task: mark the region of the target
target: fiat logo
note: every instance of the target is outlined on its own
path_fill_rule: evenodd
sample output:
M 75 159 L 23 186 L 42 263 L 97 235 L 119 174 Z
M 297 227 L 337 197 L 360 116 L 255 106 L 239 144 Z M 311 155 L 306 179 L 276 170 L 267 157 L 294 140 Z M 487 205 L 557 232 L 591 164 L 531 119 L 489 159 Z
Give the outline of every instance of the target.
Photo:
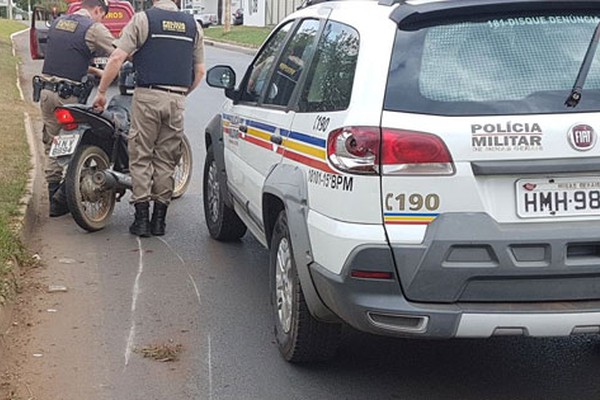
M 570 128 L 568 135 L 569 142 L 572 147 L 576 150 L 581 151 L 586 151 L 592 149 L 595 145 L 597 138 L 596 134 L 593 128 L 586 124 L 577 124 Z

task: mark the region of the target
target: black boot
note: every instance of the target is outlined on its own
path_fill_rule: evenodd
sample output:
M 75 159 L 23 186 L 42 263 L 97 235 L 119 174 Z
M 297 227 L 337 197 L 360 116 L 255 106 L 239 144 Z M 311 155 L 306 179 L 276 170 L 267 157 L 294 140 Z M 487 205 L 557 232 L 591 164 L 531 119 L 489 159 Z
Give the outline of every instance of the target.
M 151 235 L 149 217 L 149 202 L 134 203 L 135 211 L 135 219 L 129 230 L 130 233 L 141 237 L 150 237 Z
M 49 217 L 59 217 L 69 213 L 69 211 L 66 199 L 66 195 L 64 189 L 64 184 L 57 182 L 48 182 L 49 202 Z
M 151 233 L 156 236 L 163 236 L 165 233 L 165 228 L 166 224 L 165 222 L 166 214 L 168 206 L 160 202 L 156 201 L 155 200 L 154 204 L 151 225 Z

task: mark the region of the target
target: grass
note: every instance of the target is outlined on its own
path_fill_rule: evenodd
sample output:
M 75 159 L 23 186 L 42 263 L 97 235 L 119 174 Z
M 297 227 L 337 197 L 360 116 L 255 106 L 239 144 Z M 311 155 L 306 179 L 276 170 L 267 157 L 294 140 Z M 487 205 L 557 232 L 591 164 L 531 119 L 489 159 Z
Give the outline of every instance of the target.
M 261 27 L 239 26 L 231 26 L 230 32 L 225 33 L 222 26 L 214 26 L 203 30 L 206 38 L 218 41 L 246 46 L 254 48 L 258 48 L 264 41 L 273 28 L 274 27 Z
M 171 339 L 168 343 L 158 344 L 153 345 L 145 346 L 140 349 L 135 348 L 134 352 L 139 353 L 145 358 L 150 358 L 156 361 L 163 362 L 169 362 L 178 361 L 180 353 L 182 349 L 182 345 L 174 343 Z
M 11 295 L 15 285 L 12 272 L 12 261 L 24 258 L 24 250 L 18 238 L 13 219 L 19 215 L 19 202 L 24 193 L 30 167 L 29 153 L 23 118 L 23 114 L 27 109 L 26 103 L 20 99 L 19 92 L 16 84 L 17 80 L 16 65 L 18 61 L 12 54 L 10 35 L 25 28 L 24 24 L 14 21 L 0 19 L 0 304 L 4 303 Z

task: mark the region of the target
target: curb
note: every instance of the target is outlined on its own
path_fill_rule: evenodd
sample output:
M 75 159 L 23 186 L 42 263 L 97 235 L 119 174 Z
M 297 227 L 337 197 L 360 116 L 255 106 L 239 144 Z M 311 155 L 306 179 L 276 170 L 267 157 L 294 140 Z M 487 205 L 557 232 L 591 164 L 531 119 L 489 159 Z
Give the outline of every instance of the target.
M 37 159 L 35 155 L 35 138 L 29 113 L 24 112 L 24 123 L 29 150 L 30 158 L 30 165 L 29 176 L 26 185 L 24 194 L 19 202 L 19 212 L 13 223 L 18 233 L 20 240 L 24 241 L 32 231 L 37 218 L 37 205 L 39 201 L 38 195 L 34 191 L 34 186 L 38 179 L 38 166 Z M 10 329 L 12 318 L 13 304 L 9 304 L 0 308 L 0 338 L 7 334 Z M 20 73 L 19 63 L 16 64 L 17 76 L 17 86 L 21 100 L 25 101 L 22 89 L 19 81 Z M 29 28 L 13 33 L 10 37 L 12 45 L 12 50 L 13 56 L 16 56 L 14 37 L 15 36 L 29 30 Z M 19 264 L 13 261 L 13 274 L 19 275 Z
M 31 231 L 36 219 L 36 201 L 38 197 L 34 191 L 34 186 L 38 179 L 38 166 L 36 154 L 35 136 L 33 132 L 32 122 L 29 113 L 24 112 L 24 123 L 29 150 L 31 167 L 26 185 L 25 192 L 19 203 L 19 216 L 16 220 L 16 225 L 19 232 L 19 236 L 21 240 L 25 239 Z M 16 83 L 21 100 L 25 101 L 23 91 L 20 82 L 20 63 L 16 63 L 17 79 Z M 30 30 L 27 28 L 10 35 L 13 56 L 16 56 L 14 36 Z
M 204 44 L 210 46 L 238 52 L 254 56 L 258 50 L 258 49 L 251 48 L 229 43 L 217 41 L 212 39 L 207 39 L 205 36 L 204 40 Z

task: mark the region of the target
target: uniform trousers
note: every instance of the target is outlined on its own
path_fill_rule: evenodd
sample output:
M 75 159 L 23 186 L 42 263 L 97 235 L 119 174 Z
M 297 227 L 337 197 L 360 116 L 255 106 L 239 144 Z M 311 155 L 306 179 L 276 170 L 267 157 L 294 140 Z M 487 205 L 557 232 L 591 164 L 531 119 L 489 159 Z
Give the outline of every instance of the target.
M 132 104 L 132 124 L 128 140 L 129 165 L 133 188 L 132 203 L 151 201 L 158 201 L 166 205 L 170 204 L 174 188 L 174 172 L 182 154 L 182 142 L 184 122 L 185 95 L 166 92 L 153 89 L 137 87 L 134 92 Z
M 55 92 L 43 89 L 40 95 L 40 107 L 42 115 L 43 125 L 42 139 L 44 146 L 45 156 L 45 163 L 44 170 L 47 183 L 58 183 L 62 181 L 64 167 L 59 164 L 56 159 L 48 157 L 52 142 L 54 137 L 60 133 L 61 126 L 57 121 L 54 112 L 55 108 L 67 104 L 73 104 L 78 102 L 77 97 L 73 96 L 66 99 L 62 98 Z

